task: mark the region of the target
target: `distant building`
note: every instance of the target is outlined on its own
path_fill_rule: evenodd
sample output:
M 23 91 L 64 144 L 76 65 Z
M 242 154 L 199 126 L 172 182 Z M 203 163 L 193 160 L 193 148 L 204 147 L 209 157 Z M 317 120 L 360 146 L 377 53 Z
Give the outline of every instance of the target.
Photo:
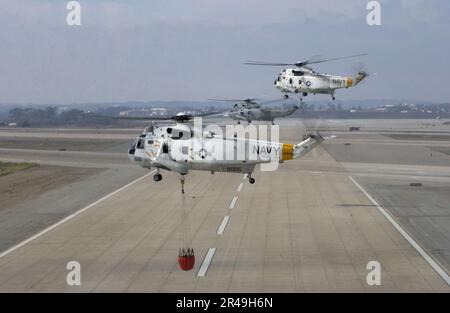
M 151 111 L 151 115 L 154 116 L 163 116 L 167 115 L 168 111 L 166 108 L 152 108 Z
M 119 112 L 119 116 L 125 116 L 123 117 L 130 116 L 164 116 L 168 115 L 168 110 L 165 108 L 152 108 L 150 109 L 145 108 L 141 109 L 137 109 L 124 111 Z

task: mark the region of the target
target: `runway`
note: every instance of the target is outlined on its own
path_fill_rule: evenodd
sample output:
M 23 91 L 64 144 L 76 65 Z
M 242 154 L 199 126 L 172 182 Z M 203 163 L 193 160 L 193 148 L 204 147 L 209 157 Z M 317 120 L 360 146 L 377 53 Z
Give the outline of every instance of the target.
M 426 228 L 415 228 L 415 224 L 396 217 L 400 212 L 404 212 L 411 203 L 407 198 L 395 204 L 384 201 L 380 195 L 393 190 L 376 192 L 382 188 L 372 185 L 376 181 L 408 181 L 417 169 L 413 164 L 399 166 L 396 172 L 390 171 L 395 165 L 380 161 L 371 165 L 359 162 L 355 154 L 349 155 L 350 161 L 334 159 L 341 151 L 325 145 L 319 147 L 303 159 L 286 162 L 275 172 L 255 172 L 256 184 L 251 186 L 243 175 L 218 173 L 192 172 L 187 177 L 186 188 L 189 226 L 197 261 L 193 271 L 183 272 L 178 268 L 177 257 L 180 244 L 181 200 L 179 181 L 174 174 L 165 172 L 163 182 L 155 183 L 144 169 L 139 172 L 140 179 L 115 191 L 97 198 L 93 205 L 86 204 L 70 212 L 62 221 L 44 227 L 17 246 L 12 245 L 0 255 L 0 291 L 89 292 L 363 292 L 401 291 L 450 292 L 450 287 L 429 263 L 380 211 L 370 198 L 356 185 L 355 181 L 380 203 L 419 244 L 446 274 L 445 253 L 439 258 L 421 234 L 423 230 L 435 229 L 432 223 Z M 67 272 L 66 266 L 69 261 L 78 261 L 81 267 L 81 286 L 69 286 L 66 281 Z M 375 260 L 381 264 L 381 286 L 369 286 L 367 282 L 367 264 Z M 440 178 L 446 183 L 450 175 L 439 170 L 440 163 L 426 167 L 420 177 L 433 181 Z M 89 154 L 86 163 L 96 164 L 96 159 Z M 448 232 L 444 230 L 434 238 L 448 237 Z M 437 244 L 444 252 L 447 248 L 439 240 Z M 448 208 L 442 208 L 441 215 L 448 215 Z M 285 138 L 295 138 L 295 133 L 288 133 Z M 440 227 L 447 227 L 444 221 Z

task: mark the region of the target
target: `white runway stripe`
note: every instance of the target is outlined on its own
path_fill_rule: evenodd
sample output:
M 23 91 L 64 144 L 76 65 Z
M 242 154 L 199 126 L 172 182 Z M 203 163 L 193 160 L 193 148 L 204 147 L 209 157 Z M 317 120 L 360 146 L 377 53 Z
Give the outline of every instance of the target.
M 138 182 L 152 174 L 157 171 L 155 170 L 139 178 L 120 188 L 105 196 L 85 207 L 68 216 L 56 223 L 46 228 L 38 233 L 27 239 L 21 242 L 5 251 L 0 254 L 0 258 L 5 256 L 28 243 L 41 236 L 52 230 L 60 225 L 77 216 L 87 210 L 118 193 Z
M 241 183 L 238 188 L 237 191 L 237 192 L 241 192 L 244 185 L 244 183 Z
M 229 209 L 234 209 L 235 206 L 238 199 L 238 198 L 236 195 L 232 200 L 229 206 Z
M 353 177 L 349 176 L 350 180 L 363 192 L 366 196 L 378 209 L 385 217 L 396 229 L 400 233 L 416 250 L 429 264 L 450 287 L 450 278 L 448 274 L 435 262 L 413 238 L 401 227 L 383 207 L 376 202 L 376 201 Z
M 210 248 L 207 253 L 199 270 L 197 275 L 198 277 L 202 277 L 206 276 L 206 274 L 211 262 L 216 250 L 216 248 Z
M 222 235 L 229 221 L 230 217 L 231 216 L 225 216 L 223 219 L 223 220 L 217 232 L 217 235 Z

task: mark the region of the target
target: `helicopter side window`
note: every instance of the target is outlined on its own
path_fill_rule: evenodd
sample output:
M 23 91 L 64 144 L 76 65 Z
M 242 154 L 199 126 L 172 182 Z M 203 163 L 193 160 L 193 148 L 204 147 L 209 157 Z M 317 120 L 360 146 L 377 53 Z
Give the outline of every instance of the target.
M 146 142 L 150 145 L 153 145 L 154 141 L 153 140 L 149 140 Z
M 294 76 L 304 76 L 304 72 L 303 71 L 299 71 L 295 70 L 293 72 Z
M 144 149 L 145 141 L 144 139 L 139 139 L 139 140 L 136 147 L 138 149 Z
M 169 148 L 167 143 L 164 143 L 162 147 L 162 152 L 167 154 L 168 152 L 169 154 Z
M 172 134 L 171 138 L 175 140 L 178 140 L 182 138 L 183 136 L 183 132 L 181 131 L 173 133 Z

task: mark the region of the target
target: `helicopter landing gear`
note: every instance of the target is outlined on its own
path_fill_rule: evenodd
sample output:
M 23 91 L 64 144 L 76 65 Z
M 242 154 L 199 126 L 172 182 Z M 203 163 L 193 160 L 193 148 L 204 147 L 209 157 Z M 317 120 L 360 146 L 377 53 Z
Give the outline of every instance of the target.
M 309 96 L 308 95 L 308 93 L 304 92 L 303 91 L 303 95 L 302 93 L 303 97 Z
M 162 176 L 159 172 L 159 170 L 153 177 L 154 181 L 157 182 L 161 181 L 162 180 Z
M 256 180 L 252 177 L 251 178 L 251 174 L 248 174 L 249 183 L 251 184 L 255 184 Z
M 289 99 L 289 95 L 287 93 L 285 94 L 284 95 L 284 99 L 287 99 L 285 100 Z

